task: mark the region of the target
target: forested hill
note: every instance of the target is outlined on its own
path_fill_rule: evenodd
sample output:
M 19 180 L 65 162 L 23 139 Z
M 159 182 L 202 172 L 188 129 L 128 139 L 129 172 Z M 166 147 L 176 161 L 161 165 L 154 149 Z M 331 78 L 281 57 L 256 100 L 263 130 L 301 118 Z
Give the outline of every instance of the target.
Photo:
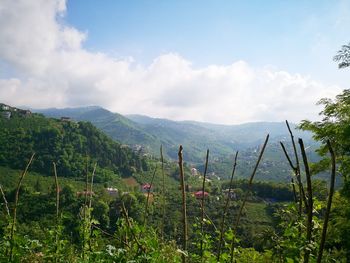
M 166 157 L 173 159 L 177 159 L 177 151 L 180 144 L 186 148 L 186 161 L 193 163 L 202 163 L 205 157 L 206 148 L 210 148 L 212 158 L 217 158 L 226 157 L 232 154 L 236 150 L 246 150 L 259 145 L 266 134 L 270 133 L 270 142 L 275 143 L 290 137 L 284 122 L 265 122 L 249 123 L 237 125 L 221 125 L 189 121 L 173 121 L 165 119 L 153 118 L 140 115 L 129 115 L 123 116 L 119 114 L 111 112 L 103 108 L 94 106 L 95 107 L 89 107 L 58 109 L 45 109 L 36 111 L 51 117 L 59 118 L 63 116 L 67 116 L 77 120 L 83 120 L 92 122 L 92 123 L 114 139 L 130 146 L 138 145 L 142 146 L 145 151 L 157 155 L 159 154 L 159 145 L 163 144 Z M 295 125 L 291 124 L 295 137 L 301 137 L 307 142 L 311 142 L 311 133 L 298 130 L 295 129 Z
M 91 124 L 87 122 L 75 122 L 68 119 L 61 120 L 57 119 L 47 118 L 40 114 L 30 114 L 25 116 L 12 112 L 11 118 L 5 118 L 4 115 L 0 116 L 0 166 L 7 166 L 17 169 L 23 169 L 32 153 L 36 154 L 31 170 L 46 174 L 51 173 L 52 169 L 52 162 L 57 162 L 58 172 L 60 176 L 73 177 L 78 177 L 83 176 L 86 169 L 86 164 L 89 163 L 89 170 L 97 161 L 98 167 L 97 179 L 106 180 L 115 173 L 124 176 L 130 175 L 134 171 L 143 169 L 147 169 L 147 163 L 144 158 L 130 149 L 114 141 Z

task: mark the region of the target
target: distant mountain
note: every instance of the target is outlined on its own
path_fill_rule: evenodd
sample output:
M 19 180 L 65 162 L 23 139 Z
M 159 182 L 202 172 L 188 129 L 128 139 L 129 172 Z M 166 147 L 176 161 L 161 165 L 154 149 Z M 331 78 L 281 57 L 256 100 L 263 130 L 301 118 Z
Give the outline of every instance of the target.
M 176 160 L 179 144 L 184 146 L 184 159 L 187 163 L 203 172 L 206 149 L 210 148 L 210 162 L 208 171 L 212 177 L 228 178 L 231 174 L 233 154 L 239 149 L 239 154 L 237 170 L 237 177 L 245 178 L 249 177 L 258 155 L 260 146 L 269 132 L 270 139 L 256 176 L 257 180 L 263 180 L 289 182 L 292 173 L 279 144 L 283 140 L 293 159 L 289 133 L 284 122 L 260 122 L 235 125 L 224 125 L 198 122 L 194 121 L 176 121 L 139 115 L 129 115 L 123 116 L 99 107 L 93 107 L 58 109 L 51 109 L 36 111 L 51 117 L 60 118 L 64 116 L 80 121 L 89 121 L 113 138 L 123 144 L 127 144 L 135 149 L 147 152 L 154 155 L 159 156 L 159 146 L 163 145 L 165 157 Z M 312 134 L 296 129 L 296 124 L 291 124 L 295 138 L 302 137 L 307 148 L 307 153 L 310 161 L 317 161 L 319 157 L 314 150 L 319 146 L 312 138 Z M 321 174 L 319 178 L 327 178 L 329 174 Z
M 124 144 L 132 146 L 138 145 L 142 146 L 145 151 L 159 156 L 159 148 L 162 143 L 165 154 L 168 158 L 176 159 L 179 145 L 183 144 L 186 161 L 193 163 L 202 163 L 205 156 L 206 149 L 209 148 L 212 157 L 217 158 L 223 158 L 231 154 L 236 150 L 243 150 L 260 145 L 268 132 L 270 136 L 271 143 L 290 138 L 284 122 L 264 122 L 248 123 L 237 125 L 222 125 L 190 121 L 174 121 L 166 119 L 154 118 L 141 115 L 129 115 L 123 116 L 117 113 L 113 113 L 100 107 L 93 106 L 91 107 L 35 110 L 49 117 L 59 118 L 63 116 L 69 117 L 79 121 L 83 120 L 92 122 L 92 123 L 114 139 Z M 306 141 L 311 141 L 311 133 L 295 130 L 295 125 L 291 124 L 296 137 L 302 137 Z
M 103 108 L 96 106 L 89 106 L 91 107 L 69 108 L 59 109 L 53 108 L 33 111 L 44 114 L 45 116 L 54 118 L 69 117 L 78 121 L 89 121 L 108 135 L 115 140 L 127 145 L 132 146 L 139 145 L 144 147 L 146 152 L 153 153 L 155 149 L 158 149 L 161 143 L 159 139 L 143 130 L 138 124 L 127 118 L 119 114 L 111 112 Z
M 236 176 L 245 178 L 249 177 L 258 156 L 260 150 L 259 148 L 263 142 L 267 134 L 271 135 L 261 164 L 257 174 L 257 180 L 281 181 L 288 182 L 292 173 L 280 145 L 280 140 L 284 143 L 293 160 L 292 147 L 290 140 L 290 136 L 287 128 L 285 122 L 264 122 L 248 123 L 236 125 L 223 125 L 190 121 L 172 121 L 165 119 L 160 119 L 139 115 L 127 115 L 128 118 L 141 125 L 146 132 L 155 134 L 160 138 L 168 138 L 171 143 L 175 143 L 173 151 L 169 155 L 175 159 L 177 153 L 175 148 L 180 144 L 184 144 L 185 159 L 194 162 L 196 167 L 202 172 L 204 171 L 204 155 L 207 148 L 210 148 L 210 163 L 207 171 L 213 176 L 217 176 L 221 178 L 228 178 L 231 173 L 234 150 L 235 151 L 239 150 L 238 164 Z M 310 161 L 315 162 L 320 158 L 315 152 L 319 144 L 313 140 L 311 132 L 306 132 L 296 129 L 296 124 L 290 123 L 292 130 L 297 142 L 297 138 L 303 138 L 304 142 L 307 147 L 307 153 Z M 329 175 L 321 174 L 319 178 L 325 178 Z

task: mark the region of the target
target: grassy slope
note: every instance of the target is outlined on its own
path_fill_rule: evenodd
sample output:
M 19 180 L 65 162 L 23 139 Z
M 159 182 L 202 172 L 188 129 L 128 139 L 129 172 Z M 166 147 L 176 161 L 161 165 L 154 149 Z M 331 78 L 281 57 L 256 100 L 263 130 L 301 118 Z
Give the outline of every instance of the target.
M 34 188 L 38 181 L 39 181 L 44 193 L 47 192 L 55 183 L 53 173 L 52 176 L 45 175 L 38 173 L 29 171 L 25 177 L 23 181 L 23 185 L 32 188 Z M 6 167 L 0 166 L 0 183 L 3 187 L 5 191 L 16 188 L 20 175 L 23 172 L 20 170 L 13 169 Z M 58 177 L 60 187 L 64 187 L 66 185 L 70 185 L 78 191 L 83 191 L 85 187 L 85 183 L 83 180 L 75 179 L 76 178 Z M 127 187 L 120 178 L 116 178 L 108 184 L 112 185 L 110 186 L 116 187 L 120 189 L 126 189 Z M 104 188 L 104 184 L 95 183 L 93 187 L 97 190 Z

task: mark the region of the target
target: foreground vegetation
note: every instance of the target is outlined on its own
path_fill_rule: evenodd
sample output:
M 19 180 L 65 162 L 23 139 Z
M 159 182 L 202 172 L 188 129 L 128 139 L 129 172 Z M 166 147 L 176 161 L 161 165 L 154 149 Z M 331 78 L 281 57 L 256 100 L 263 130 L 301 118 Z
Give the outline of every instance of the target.
M 177 164 L 160 159 L 148 159 L 112 141 L 89 123 L 62 122 L 37 115 L 24 118 L 17 116 L 10 120 L 1 119 L 0 142 L 0 180 L 1 186 L 0 235 L 0 262 L 7 262 L 307 262 L 350 262 L 350 144 L 348 139 L 350 134 L 350 91 L 346 90 L 333 101 L 326 98 L 320 102 L 324 105 L 322 122 L 302 121 L 300 129 L 312 131 L 321 145 L 317 152 L 323 158 L 313 163 L 309 162 L 302 138 L 296 141 L 287 121 L 287 128 L 290 133 L 290 144 L 281 143 L 285 161 L 290 167 L 291 184 L 274 184 L 255 181 L 256 173 L 260 166 L 269 137 L 262 144 L 251 168 L 249 180 L 240 180 L 235 177 L 238 151 L 234 158 L 230 180 L 223 182 L 206 180 L 209 156 L 209 149 L 203 167 L 204 172 L 198 177 L 191 177 L 189 168 L 184 164 L 183 155 L 187 150 L 179 147 Z M 321 171 L 329 175 L 328 184 L 313 177 Z M 341 188 L 335 189 L 336 177 L 343 179 Z M 119 189 L 111 193 L 107 188 L 111 186 Z M 146 189 L 139 187 L 146 182 L 150 186 Z

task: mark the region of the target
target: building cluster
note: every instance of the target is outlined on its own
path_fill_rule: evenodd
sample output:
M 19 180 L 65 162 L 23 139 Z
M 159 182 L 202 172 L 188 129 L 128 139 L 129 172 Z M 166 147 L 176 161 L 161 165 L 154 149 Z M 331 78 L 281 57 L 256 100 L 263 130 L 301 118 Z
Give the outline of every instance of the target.
M 32 114 L 30 110 L 25 110 L 14 107 L 12 107 L 8 105 L 1 103 L 0 104 L 0 113 L 2 118 L 9 119 L 14 115 L 16 115 L 22 117 L 27 117 L 31 115 Z

